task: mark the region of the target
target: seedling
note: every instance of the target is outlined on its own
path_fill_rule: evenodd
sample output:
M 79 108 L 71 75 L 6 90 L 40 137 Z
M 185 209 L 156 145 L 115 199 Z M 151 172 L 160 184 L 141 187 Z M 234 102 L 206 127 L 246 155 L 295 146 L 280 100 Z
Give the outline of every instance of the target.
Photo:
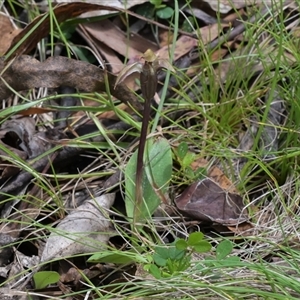
M 202 253 L 211 251 L 211 246 L 209 242 L 204 239 L 204 235 L 200 232 L 191 233 L 187 240 L 181 239 L 176 240 L 175 242 L 167 246 L 158 246 L 155 248 L 155 252 L 152 257 L 152 263 L 144 266 L 145 271 L 146 270 L 156 278 L 159 279 L 173 276 L 188 269 L 191 265 L 191 257 L 193 252 Z

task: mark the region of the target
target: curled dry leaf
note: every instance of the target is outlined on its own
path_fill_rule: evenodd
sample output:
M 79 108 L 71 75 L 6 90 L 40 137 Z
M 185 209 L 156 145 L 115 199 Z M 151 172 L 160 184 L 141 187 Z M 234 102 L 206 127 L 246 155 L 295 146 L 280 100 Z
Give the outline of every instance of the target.
M 55 135 L 50 135 L 45 132 L 36 132 L 34 119 L 28 118 L 24 118 L 14 119 L 4 122 L 1 127 L 0 134 L 0 138 L 3 137 L 2 142 L 6 142 L 14 147 L 10 147 L 15 154 L 26 153 L 26 158 L 31 158 L 36 157 L 45 152 L 49 150 L 52 146 L 50 141 L 55 139 Z M 24 155 L 18 155 L 22 158 Z M 22 149 L 23 151 L 18 150 L 18 148 Z
M 14 57 L 23 54 L 28 53 L 35 48 L 37 43 L 43 38 L 47 36 L 50 30 L 51 25 L 50 18 L 52 17 L 48 12 L 41 15 L 36 18 L 22 30 L 19 34 L 15 36 L 9 48 L 6 52 L 6 54 L 14 48 L 25 36 L 29 34 L 36 25 L 39 24 L 38 29 L 34 30 L 34 34 L 32 34 L 20 45 L 17 48 L 14 52 L 10 57 Z M 75 2 L 71 3 L 63 3 L 58 5 L 54 8 L 52 13 L 54 14 L 57 22 L 59 23 L 71 18 L 73 18 L 87 12 L 95 10 L 115 11 L 115 8 L 104 5 L 100 5 L 87 3 L 82 3 Z
M 109 0 L 111 1 L 107 1 L 108 2 L 110 6 L 115 7 L 115 11 L 119 10 L 120 9 L 128 9 L 132 7 L 133 6 L 142 4 L 150 0 L 133 0 L 127 1 L 113 0 Z M 106 15 L 112 13 L 111 9 L 106 9 L 108 10 L 104 10 L 92 12 L 85 13 L 82 17 L 87 18 Z M 91 4 L 89 5 L 95 4 L 99 4 L 101 1 L 97 0 L 88 0 L 90 1 L 82 0 L 76 0 L 76 4 L 80 3 Z M 75 3 L 71 0 L 57 0 L 54 2 L 58 3 L 62 3 L 65 4 L 66 2 Z M 102 1 L 102 2 L 106 2 L 104 1 Z
M 25 55 L 17 58 L 6 68 L 6 63 L 4 59 L 0 57 L 0 75 L 3 71 L 2 77 L 4 81 L 0 80 L 0 99 L 4 99 L 11 95 L 11 91 L 4 82 L 8 83 L 13 90 L 20 91 L 38 87 L 56 88 L 62 86 L 66 86 L 73 87 L 81 91 L 88 92 L 96 92 L 106 91 L 105 80 L 105 73 L 107 76 L 108 82 L 110 86 L 110 90 L 111 94 L 125 103 L 129 103 L 139 110 L 143 110 L 138 100 L 128 88 L 124 84 L 119 84 L 115 89 L 113 88 L 116 81 L 116 77 L 108 72 L 104 73 L 104 71 L 97 67 L 88 63 L 71 59 L 64 57 L 49 57 L 46 61 L 41 62 L 29 56 Z
M 114 192 L 97 197 L 86 202 L 80 206 L 66 217 L 65 219 L 60 222 L 50 235 L 47 241 L 41 257 L 42 262 L 48 261 L 52 259 L 57 258 L 74 255 L 74 254 L 94 252 L 97 251 L 104 246 L 112 235 L 111 223 L 107 217 L 103 212 L 111 207 L 115 198 Z
M 183 213 L 188 216 L 202 221 L 211 222 L 215 222 L 224 225 L 229 225 L 233 226 L 248 220 L 247 215 L 243 211 L 244 206 L 242 198 L 240 195 L 231 193 L 224 190 L 212 180 L 207 178 L 194 183 L 187 188 L 175 201 L 177 208 Z

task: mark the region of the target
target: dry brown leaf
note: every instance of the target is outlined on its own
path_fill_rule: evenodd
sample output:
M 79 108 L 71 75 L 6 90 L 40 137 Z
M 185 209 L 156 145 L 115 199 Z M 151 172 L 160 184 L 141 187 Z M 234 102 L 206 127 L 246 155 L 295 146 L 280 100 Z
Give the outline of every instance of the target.
M 248 236 L 249 234 L 249 236 L 253 234 L 253 233 L 252 229 L 255 227 L 251 224 L 252 223 L 246 222 L 239 224 L 236 226 L 227 226 L 228 229 L 233 232 L 237 235 Z
M 1 30 L 0 41 L 0 56 L 1 56 L 6 52 L 9 47 L 11 43 L 11 42 L 14 38 L 21 30 L 19 29 L 14 28 L 14 27 L 8 16 L 1 12 L 0 13 L 0 26 Z
M 213 166 L 208 169 L 208 177 L 212 179 L 215 182 L 222 188 L 227 192 L 239 194 L 237 190 L 232 183 L 224 173 L 217 166 Z M 193 162 L 192 161 L 191 167 L 193 170 L 197 170 L 199 168 L 207 168 L 209 164 L 207 160 L 202 158 L 198 158 L 198 159 Z
M 87 201 L 72 212 L 64 219 L 62 220 L 50 235 L 47 241 L 41 257 L 41 262 L 49 261 L 55 258 L 64 258 L 62 257 L 82 253 L 86 253 L 98 251 L 105 246 L 112 234 L 111 222 L 105 212 L 108 209 L 112 206 L 115 198 L 115 193 L 106 194 Z
M 60 86 L 66 86 L 73 87 L 81 91 L 87 92 L 104 91 L 106 90 L 105 83 L 105 75 L 103 70 L 85 62 L 75 60 L 64 57 L 51 57 L 46 60 L 47 61 L 41 62 L 29 56 L 24 55 L 17 58 L 6 69 L 6 64 L 3 58 L 0 58 L 0 73 L 4 71 L 2 77 L 6 82 L 0 81 L 0 99 L 4 99 L 11 95 L 12 93 L 5 83 L 9 84 L 12 89 L 18 91 L 26 90 L 37 87 L 41 87 L 56 88 Z M 125 85 L 121 84 L 114 89 L 116 78 L 115 76 L 107 72 L 109 86 L 111 94 L 122 101 L 127 104 L 129 103 L 139 110 L 143 110 L 137 98 Z
M 116 7 L 115 11 L 118 11 L 118 9 L 122 9 L 123 10 L 128 9 L 133 6 L 142 4 L 149 1 L 150 0 L 134 0 L 126 1 L 114 0 L 110 0 L 106 2 L 112 7 Z M 110 14 L 114 11 L 106 10 L 98 10 L 100 11 L 96 11 L 85 13 L 79 17 L 86 18 L 105 15 Z M 106 1 L 92 0 L 75 0 L 77 1 L 69 0 L 55 0 L 56 3 L 67 3 L 82 2 L 90 4 L 98 4 Z
M 209 177 L 219 184 L 221 188 L 222 188 L 227 192 L 238 194 L 238 192 L 234 185 L 233 184 L 228 178 L 217 166 L 213 166 L 213 167 L 209 169 L 208 174 Z
M 183 193 L 175 199 L 176 206 L 184 214 L 202 221 L 216 222 L 225 226 L 229 225 L 233 226 L 245 222 L 247 219 L 247 214 L 243 211 L 244 207 L 242 198 L 232 183 L 217 166 L 213 166 L 208 169 L 208 177 L 193 184 L 187 187 Z M 191 164 L 191 169 L 196 170 L 201 167 L 206 168 L 209 166 L 209 162 L 203 158 L 199 158 Z
M 20 45 L 18 47 L 10 57 L 11 58 L 15 56 L 30 52 L 32 50 L 35 48 L 37 43 L 43 38 L 47 36 L 50 30 L 50 21 L 49 12 L 41 15 L 36 18 L 17 35 L 13 40 L 10 47 L 6 53 L 13 49 L 13 47 L 31 31 L 35 25 L 39 23 L 44 18 L 45 18 L 35 31 L 34 29 L 34 34 L 32 34 Z M 65 3 L 58 5 L 53 9 L 56 19 L 59 23 L 71 18 L 81 15 L 81 14 L 89 11 L 98 10 L 115 11 L 116 9 L 112 7 L 104 5 L 91 4 L 87 3 L 74 2 L 72 3 Z
M 182 36 L 180 37 L 179 37 L 176 43 L 174 55 L 173 60 L 176 61 L 176 60 L 190 52 L 191 49 L 198 45 L 198 39 L 193 38 L 186 36 Z M 154 54 L 160 58 L 169 60 L 169 55 L 170 47 L 171 46 L 167 45 L 160 49 Z
M 176 42 L 174 55 L 173 58 L 174 61 L 189 53 L 193 48 L 199 46 L 199 40 L 188 36 L 180 36 Z M 201 40 L 201 45 L 205 45 L 213 40 L 218 37 L 222 28 L 228 27 L 228 24 L 214 24 L 210 25 L 200 28 L 197 32 Z M 165 45 L 155 53 L 158 57 L 169 60 L 170 45 Z
M 130 34 L 130 38 L 128 40 L 127 34 L 124 32 L 112 22 L 107 19 L 98 22 L 88 23 L 82 25 L 86 30 L 91 35 L 111 48 L 123 56 L 129 58 L 137 56 L 149 49 L 155 52 L 158 49 L 156 44 L 144 38 L 139 35 L 134 33 Z
M 31 118 L 23 117 L 25 118 L 14 119 L 6 121 L 2 124 L 1 129 L 2 134 L 5 133 L 6 139 L 5 139 L 9 145 L 14 145 L 15 150 L 13 151 L 16 152 L 20 148 L 25 152 L 28 158 L 36 157 L 43 153 L 47 151 L 52 147 L 51 143 L 47 141 L 46 132 L 36 132 L 35 125 L 35 121 Z
M 86 41 L 89 46 L 95 51 L 97 55 L 104 59 L 106 65 L 109 65 L 108 69 L 109 71 L 110 69 L 113 74 L 117 74 L 122 70 L 123 66 L 123 62 L 111 48 L 105 44 L 101 42 L 92 34 L 87 31 L 83 25 L 79 24 L 77 31 Z
M 196 182 L 191 185 L 178 197 L 175 200 L 177 208 L 184 214 L 201 221 L 212 222 L 218 223 L 225 226 L 229 225 L 233 226 L 247 221 L 248 217 L 243 211 L 244 206 L 242 197 L 237 194 L 229 193 L 222 189 L 219 185 L 209 178 L 204 179 Z
M 6 52 L 6 54 L 10 51 L 31 31 L 33 27 L 39 24 L 38 28 L 34 30 L 34 34 L 32 34 L 20 45 L 14 51 L 10 56 L 9 59 L 19 55 L 27 53 L 34 49 L 36 45 L 42 38 L 47 36 L 49 32 L 50 28 L 50 18 L 48 12 L 39 16 L 21 31 L 13 40 L 9 48 Z M 57 21 L 59 23 L 68 19 L 76 17 L 86 12 L 98 10 L 114 12 L 117 11 L 126 13 L 134 16 L 138 18 L 145 19 L 145 18 L 139 15 L 122 8 L 109 6 L 105 5 L 92 4 L 83 2 L 74 2 L 72 3 L 65 3 L 57 5 L 53 10 Z M 166 28 L 167 27 L 156 22 L 155 23 L 162 27 Z

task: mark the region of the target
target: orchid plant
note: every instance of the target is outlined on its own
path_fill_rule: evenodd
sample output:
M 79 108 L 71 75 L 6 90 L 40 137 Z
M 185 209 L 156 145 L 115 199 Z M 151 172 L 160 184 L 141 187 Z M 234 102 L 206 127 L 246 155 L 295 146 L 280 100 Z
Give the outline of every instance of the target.
M 135 199 L 135 206 L 137 209 L 140 207 L 143 200 L 142 181 L 142 177 L 144 169 L 144 153 L 150 116 L 151 108 L 151 102 L 156 92 L 158 80 L 157 73 L 159 70 L 164 68 L 169 70 L 175 72 L 175 71 L 171 64 L 167 60 L 163 59 L 159 59 L 152 50 L 148 49 L 141 57 L 139 61 L 125 67 L 120 73 L 117 78 L 115 86 L 116 86 L 123 81 L 130 75 L 136 72 L 140 73 L 140 83 L 142 94 L 144 98 L 144 105 L 142 125 L 141 129 L 140 140 L 138 148 L 137 161 L 136 176 Z

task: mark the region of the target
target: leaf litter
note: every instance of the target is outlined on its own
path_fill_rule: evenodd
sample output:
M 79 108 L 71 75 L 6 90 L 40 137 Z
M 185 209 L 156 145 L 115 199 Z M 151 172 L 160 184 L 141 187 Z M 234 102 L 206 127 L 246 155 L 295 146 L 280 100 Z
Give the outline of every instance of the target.
M 112 244 L 112 221 L 106 212 L 113 204 L 115 195 L 106 191 L 118 188 L 118 195 L 125 192 L 120 182 L 124 179 L 121 171 L 106 157 L 114 157 L 119 164 L 124 165 L 108 146 L 111 141 L 120 144 L 121 153 L 133 147 L 135 141 L 129 133 L 133 130 L 132 124 L 128 124 L 127 114 L 139 122 L 143 106 L 139 98 L 128 86 L 140 94 L 138 82 L 132 77 L 117 86 L 117 73 L 122 72 L 123 66 L 110 69 L 109 64 L 128 60 L 127 68 L 138 61 L 142 52 L 151 49 L 161 59 L 169 60 L 171 39 L 167 38 L 161 44 L 155 40 L 148 24 L 132 10 L 88 3 L 71 2 L 58 5 L 53 9 L 57 20 L 62 25 L 70 19 L 80 23 L 76 17 L 92 11 L 120 12 L 118 14 L 96 22 L 79 24 L 76 30 L 93 50 L 101 67 L 73 58 L 64 57 L 63 53 L 43 59 L 33 52 L 40 41 L 50 34 L 50 16 L 47 12 L 37 17 L 22 30 L 15 29 L 1 13 L 0 22 L 10 27 L 9 34 L 0 37 L 1 51 L 4 56 L 0 58 L 0 98 L 7 103 L 1 113 L 0 145 L 1 191 L 1 215 L 5 219 L 0 226 L 1 244 L 5 246 L 1 251 L 1 277 L 9 283 L 2 284 L 0 292 L 8 296 L 6 288 L 12 286 L 25 290 L 32 287 L 31 282 L 16 275 L 36 265 L 36 256 L 43 262 L 101 250 Z M 225 1 L 205 1 L 207 5 L 199 8 L 194 2 L 186 13 L 192 14 L 197 11 L 200 27 L 191 33 L 180 31 L 181 35 L 176 40 L 174 56 L 170 58 L 179 70 L 182 65 L 190 79 L 182 85 L 183 78 L 172 76 L 168 99 L 178 99 L 177 90 L 186 93 L 191 101 L 208 109 L 214 109 L 210 102 L 206 108 L 201 97 L 206 84 L 219 91 L 219 102 L 232 100 L 225 87 L 241 83 L 236 79 L 237 74 L 248 83 L 248 89 L 256 89 L 255 81 L 262 80 L 268 82 L 256 94 L 256 105 L 260 107 L 260 115 L 248 113 L 248 120 L 227 120 L 242 129 L 229 159 L 217 153 L 216 157 L 207 157 L 205 150 L 205 139 L 210 139 L 215 134 L 208 131 L 206 137 L 201 142 L 203 147 L 201 160 L 195 159 L 189 167 L 195 174 L 199 168 L 207 169 L 203 179 L 190 177 L 176 186 L 169 177 L 155 193 L 159 195 L 169 193 L 172 218 L 180 217 L 177 225 L 186 224 L 191 220 L 197 224 L 228 232 L 237 237 L 246 237 L 263 231 L 265 226 L 276 227 L 276 205 L 259 201 L 275 175 L 272 170 L 281 146 L 280 138 L 286 119 L 286 105 L 279 86 L 272 94 L 268 81 L 276 67 L 274 60 L 279 54 L 275 38 L 261 27 L 256 34 L 257 44 L 254 48 L 250 37 L 244 34 L 247 20 L 249 24 L 275 18 L 279 8 L 273 2 Z M 63 284 L 73 282 L 78 289 L 84 276 L 76 270 L 82 269 L 91 274 L 91 269 L 75 259 L 61 273 L 60 291 L 68 290 Z M 300 24 L 295 18 L 299 8 L 293 1 L 285 1 L 282 5 L 287 27 L 294 30 Z M 250 180 L 257 176 L 268 183 L 262 188 L 254 188 L 252 195 L 238 188 L 238 182 Z M 260 163 L 270 164 L 270 170 L 265 170 L 265 174 L 256 174 L 257 166 L 244 171 L 251 160 L 249 154 L 254 148 Z M 127 12 L 137 29 L 131 36 L 124 29 L 123 12 Z M 296 58 L 286 48 L 279 59 L 293 69 Z M 185 113 L 190 115 L 192 121 L 194 112 L 190 109 L 171 113 L 171 120 L 180 119 Z M 88 114 L 96 111 L 105 133 L 101 131 Z M 24 261 L 32 259 L 33 265 L 13 265 L 17 255 Z M 124 209 L 124 199 L 117 196 L 114 207 Z M 287 179 L 282 188 L 288 194 L 292 180 Z M 210 55 L 211 70 L 204 63 L 202 56 Z M 152 195 L 158 203 L 151 207 L 151 215 L 163 199 Z M 159 86 L 154 99 L 159 102 L 163 86 Z M 216 82 L 211 83 L 206 74 L 212 70 Z M 39 230 L 34 225 L 40 222 L 48 226 Z M 37 236 L 37 243 L 31 243 L 26 237 Z M 93 147 L 87 147 L 89 143 L 96 143 L 98 151 L 92 151 Z M 259 55 L 266 57 L 263 61 L 252 59 Z M 161 125 L 165 128 L 170 124 L 163 118 Z M 280 243 L 284 238 L 279 230 L 277 239 Z M 242 98 L 243 88 L 240 84 L 238 98 Z M 22 249 L 30 246 L 33 250 L 30 254 Z M 130 151 L 121 159 L 129 162 L 127 155 L 131 156 Z M 115 280 L 125 280 L 119 272 Z M 175 150 L 174 142 L 171 134 L 170 145 Z M 157 181 L 152 178 L 148 178 L 148 185 Z M 20 249 L 18 253 L 14 251 L 14 242 Z M 159 24 L 160 30 L 166 30 L 165 24 Z M 96 95 L 91 103 L 88 98 L 91 94 Z M 203 127 L 211 121 L 203 119 Z M 273 251 L 261 253 L 263 258 Z M 150 158 L 149 165 L 148 172 L 153 168 Z M 75 109 L 79 102 L 82 110 Z M 81 58 L 87 53 L 78 52 Z M 169 230 L 168 225 L 163 223 L 165 230 Z M 164 75 L 159 75 L 159 80 L 163 81 Z M 290 204 L 293 212 L 298 210 Z M 104 102 L 103 97 L 111 100 Z M 98 275 L 103 271 L 95 270 Z M 42 118 L 47 113 L 48 119 Z M 119 247 L 126 245 L 123 241 Z

